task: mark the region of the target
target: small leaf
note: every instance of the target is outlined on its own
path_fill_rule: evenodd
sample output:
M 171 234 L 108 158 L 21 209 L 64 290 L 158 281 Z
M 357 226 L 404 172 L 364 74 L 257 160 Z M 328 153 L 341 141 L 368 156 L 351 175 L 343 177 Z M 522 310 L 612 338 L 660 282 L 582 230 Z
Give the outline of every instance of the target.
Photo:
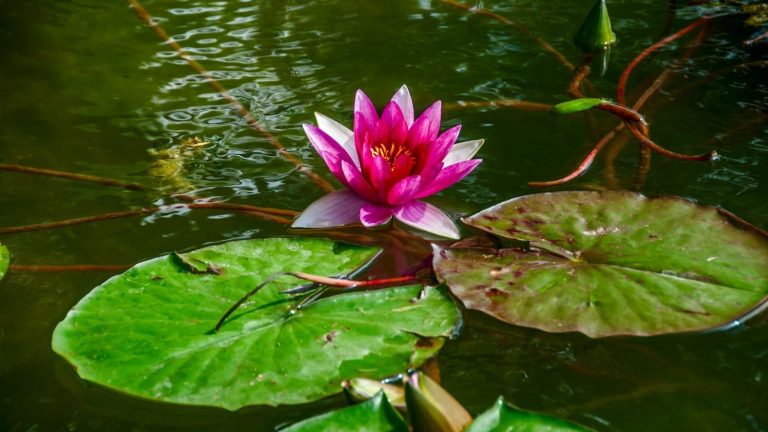
M 472 418 L 462 405 L 458 402 L 444 389 L 425 374 L 418 372 L 413 372 L 405 386 L 405 394 L 409 417 L 415 432 L 459 432 L 472 422 Z
M 367 247 L 337 247 L 336 242 L 320 239 L 288 239 L 274 238 L 223 243 L 184 254 L 190 260 L 212 264 L 225 271 L 221 274 L 192 274 L 168 256 L 143 262 L 96 288 L 77 304 L 54 330 L 52 348 L 74 365 L 82 378 L 138 397 L 181 404 L 216 406 L 232 410 L 248 405 L 300 404 L 340 392 L 342 380 L 358 377 L 382 378 L 419 365 L 411 360 L 434 356 L 441 344 L 422 344 L 421 340 L 440 340 L 451 336 L 460 314 L 445 290 L 415 286 L 347 293 L 321 299 L 297 313 L 295 304 L 309 294 L 289 296 L 280 291 L 297 283 L 293 277 L 280 277 L 253 296 L 228 319 L 218 333 L 211 330 L 224 312 L 244 294 L 274 273 L 296 270 L 319 275 L 344 275 L 355 271 L 377 254 L 379 249 Z
M 560 114 L 567 114 L 587 110 L 607 101 L 597 98 L 580 98 L 560 103 L 556 105 L 552 108 L 555 113 Z
M 597 52 L 608 48 L 616 43 L 616 37 L 612 29 L 605 0 L 597 0 L 594 5 L 585 18 L 574 38 L 574 43 L 583 51 L 587 53 Z
M 508 323 L 554 332 L 578 331 L 592 337 L 619 335 L 651 335 L 705 330 L 738 323 L 762 311 L 768 304 L 768 237 L 717 210 L 675 197 L 647 198 L 639 194 L 621 191 L 600 192 L 556 192 L 519 197 L 490 208 L 465 219 L 465 223 L 501 237 L 530 242 L 530 250 L 502 249 L 436 249 L 433 264 L 437 275 L 468 308 L 480 310 Z
M 501 396 L 496 402 L 492 408 L 478 416 L 465 432 L 475 432 L 528 431 L 565 432 L 587 432 L 591 430 L 583 426 L 554 417 L 517 410 L 506 403 Z
M 405 422 L 398 412 L 391 406 L 383 392 L 379 392 L 372 398 L 363 403 L 310 418 L 297 423 L 281 430 L 281 432 L 309 432 L 340 431 L 351 430 L 371 432 L 407 432 L 408 428 Z
M 2 280 L 6 273 L 8 269 L 10 260 L 10 254 L 7 248 L 2 244 L 0 244 L 0 280 Z
M 212 263 L 208 263 L 192 258 L 190 258 L 185 255 L 180 254 L 176 252 L 172 252 L 170 255 L 174 262 L 181 267 L 181 268 L 194 274 L 212 274 L 221 275 L 223 271 L 218 267 Z

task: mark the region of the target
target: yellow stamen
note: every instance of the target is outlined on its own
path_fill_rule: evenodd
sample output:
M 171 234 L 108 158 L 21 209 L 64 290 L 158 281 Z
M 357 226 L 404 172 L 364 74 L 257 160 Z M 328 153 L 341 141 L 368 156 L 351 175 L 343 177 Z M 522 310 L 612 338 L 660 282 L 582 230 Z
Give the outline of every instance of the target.
M 371 153 L 373 157 L 380 156 L 388 162 L 391 170 L 394 170 L 394 166 L 396 161 L 399 156 L 404 154 L 410 158 L 415 163 L 415 159 L 411 151 L 404 146 L 398 145 L 391 143 L 387 146 L 386 144 L 382 143 L 371 148 Z

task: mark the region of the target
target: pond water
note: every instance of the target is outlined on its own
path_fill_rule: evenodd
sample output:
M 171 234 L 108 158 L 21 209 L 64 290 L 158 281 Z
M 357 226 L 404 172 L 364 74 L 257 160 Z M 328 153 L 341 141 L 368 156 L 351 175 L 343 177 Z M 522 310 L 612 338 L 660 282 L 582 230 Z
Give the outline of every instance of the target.
M 236 109 L 136 16 L 127 1 L 70 0 L 53 1 L 0 2 L 0 95 L 0 162 L 88 174 L 148 185 L 148 191 L 135 191 L 50 177 L 0 171 L 0 227 L 19 226 L 183 202 L 172 195 L 179 191 L 230 203 L 300 210 L 325 193 L 279 154 L 268 138 L 251 128 Z M 547 103 L 565 102 L 572 72 L 526 34 L 489 16 L 473 14 L 439 0 L 345 1 L 222 1 L 146 0 L 144 6 L 159 24 L 251 112 L 259 124 L 327 180 L 334 181 L 305 138 L 301 127 L 317 111 L 351 124 L 354 91 L 362 87 L 380 107 L 402 83 L 409 84 L 418 112 L 437 98 L 446 103 L 516 99 Z M 438 358 L 444 386 L 475 415 L 488 407 L 500 394 L 519 407 L 563 416 L 601 430 L 767 430 L 768 422 L 768 331 L 760 318 L 730 331 L 658 337 L 592 340 L 577 334 L 555 335 L 501 324 L 477 312 L 467 312 L 461 336 L 448 343 Z M 677 195 L 726 208 L 760 227 L 768 227 L 768 143 L 765 123 L 768 98 L 764 48 L 740 46 L 752 33 L 739 15 L 713 19 L 696 49 L 687 50 L 696 32 L 666 47 L 638 66 L 628 84 L 629 101 L 633 101 L 667 68 L 673 68 L 662 88 L 644 107 L 654 141 L 682 153 L 703 153 L 715 148 L 721 156 L 719 162 L 687 162 L 654 156 L 642 193 Z M 346 404 L 341 395 L 298 407 L 252 407 L 236 412 L 165 405 L 133 399 L 85 382 L 49 348 L 52 329 L 87 292 L 118 271 L 32 272 L 19 268 L 0 282 L 0 431 L 95 430 L 135 431 L 268 429 Z M 526 183 L 557 178 L 567 174 L 617 121 L 607 114 L 556 116 L 547 112 L 498 107 L 454 107 L 444 112 L 443 129 L 461 122 L 463 140 L 484 138 L 483 164 L 462 182 L 431 200 L 453 215 L 467 215 L 502 200 L 539 191 Z M 228 240 L 287 234 L 285 225 L 223 210 L 178 210 L 1 236 L 14 255 L 13 265 L 128 265 L 166 253 Z M 614 98 L 620 71 L 644 48 L 708 12 L 675 1 L 617 0 L 609 4 L 619 44 L 613 49 L 604 75 L 590 74 L 591 96 Z M 578 65 L 582 56 L 569 40 L 593 1 L 551 0 L 483 1 L 481 5 L 529 29 Z M 585 175 L 557 189 L 633 188 L 639 145 L 620 134 L 610 162 L 601 155 Z M 181 174 L 167 174 L 175 165 L 163 151 L 196 136 L 210 144 L 185 152 Z

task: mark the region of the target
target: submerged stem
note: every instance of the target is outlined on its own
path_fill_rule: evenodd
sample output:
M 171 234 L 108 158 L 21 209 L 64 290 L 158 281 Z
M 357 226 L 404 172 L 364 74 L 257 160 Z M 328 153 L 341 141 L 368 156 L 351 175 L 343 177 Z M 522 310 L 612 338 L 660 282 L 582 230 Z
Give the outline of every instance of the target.
M 174 50 L 188 65 L 206 79 L 209 84 L 234 107 L 245 120 L 248 125 L 268 139 L 271 144 L 275 147 L 283 158 L 294 165 L 320 188 L 331 193 L 335 189 L 329 182 L 312 171 L 304 161 L 290 152 L 280 143 L 276 137 L 262 126 L 248 109 L 221 84 L 177 42 L 171 39 L 168 34 L 151 16 L 147 10 L 138 0 L 126 0 L 142 22 L 153 30 L 155 34 Z
M 65 172 L 56 170 L 32 167 L 14 164 L 0 164 L 0 170 L 5 171 L 39 175 L 43 176 L 56 177 L 92 183 L 123 188 L 128 190 L 141 191 L 146 189 L 144 186 L 139 184 L 101 177 L 83 174 Z

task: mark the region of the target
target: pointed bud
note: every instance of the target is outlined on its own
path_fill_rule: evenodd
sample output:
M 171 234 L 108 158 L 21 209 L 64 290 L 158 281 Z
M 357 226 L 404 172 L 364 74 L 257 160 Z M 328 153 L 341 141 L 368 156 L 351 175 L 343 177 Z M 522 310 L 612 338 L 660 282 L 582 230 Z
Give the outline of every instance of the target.
M 598 52 L 608 48 L 616 43 L 616 37 L 612 30 L 611 24 L 605 0 L 597 0 L 595 4 L 585 18 L 581 26 L 574 37 L 574 43 L 583 51 L 587 53 Z
M 405 388 L 405 395 L 409 415 L 414 432 L 459 432 L 463 430 L 472 422 L 472 418 L 462 405 L 457 402 L 448 392 L 426 375 L 419 372 L 414 372 L 410 376 Z

